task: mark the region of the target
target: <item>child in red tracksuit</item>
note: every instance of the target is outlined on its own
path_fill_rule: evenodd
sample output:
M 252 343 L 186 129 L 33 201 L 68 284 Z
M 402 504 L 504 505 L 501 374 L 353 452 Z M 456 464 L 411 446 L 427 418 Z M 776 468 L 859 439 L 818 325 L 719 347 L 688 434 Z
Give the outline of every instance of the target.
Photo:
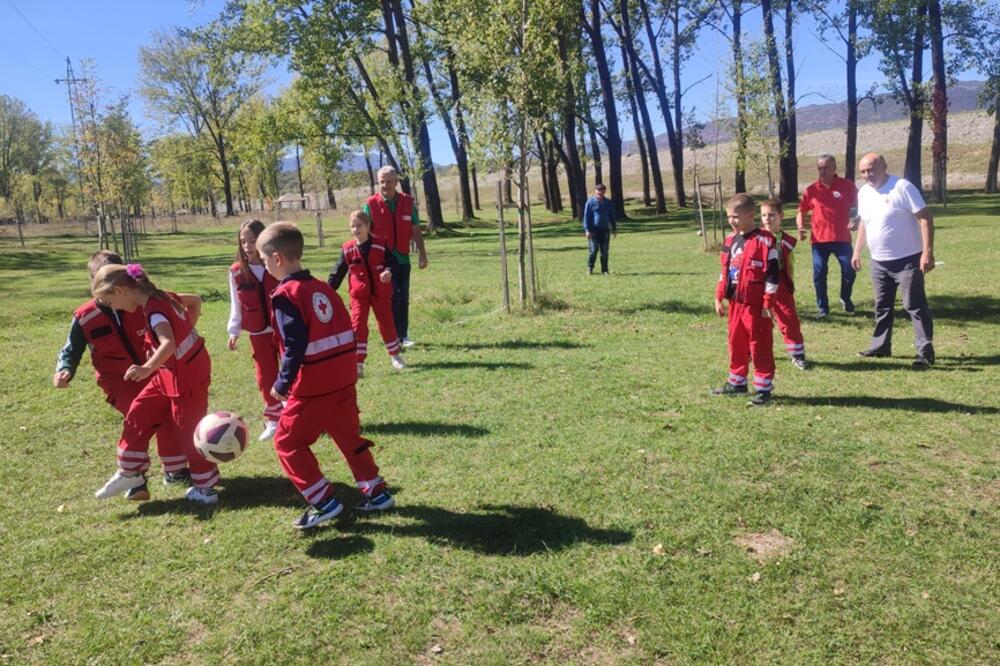
M 393 369 L 401 370 L 405 368 L 392 311 L 392 270 L 398 264 L 393 254 L 386 251 L 385 239 L 369 235 L 371 220 L 365 213 L 359 210 L 350 214 L 350 228 L 353 239 L 343 244 L 340 258 L 329 275 L 328 282 L 336 291 L 348 273 L 352 328 L 357 346 L 357 372 L 359 377 L 363 376 L 367 350 L 369 309 L 374 310 L 377 325 L 390 357 Z
M 807 370 L 809 366 L 806 360 L 802 332 L 796 309 L 794 293 L 794 270 L 792 253 L 797 243 L 797 238 L 782 231 L 782 202 L 776 198 L 770 198 L 762 203 L 760 209 L 762 227 L 771 233 L 777 240 L 779 247 L 779 285 L 773 302 L 772 313 L 785 342 L 786 349 L 794 366 L 801 370 Z
M 146 383 L 125 380 L 124 375 L 129 366 L 142 363 L 146 357 L 145 340 L 146 321 L 141 312 L 114 311 L 92 299 L 75 310 L 66 343 L 60 351 L 53 383 L 56 388 L 65 389 L 74 377 L 85 350 L 89 348 L 97 384 L 106 395 L 108 403 L 125 416 L 132 402 Z M 157 433 L 157 448 L 164 470 L 164 482 L 168 484 L 190 482 L 186 459 L 168 428 Z M 108 250 L 100 250 L 91 256 L 88 266 L 91 281 L 99 269 L 106 265 L 123 263 L 119 255 Z M 128 491 L 125 498 L 134 502 L 149 499 L 148 487 L 144 484 Z M 180 295 L 181 300 L 197 298 L 190 295 Z
M 386 510 L 394 504 L 371 453 L 372 442 L 361 437 L 356 392 L 357 373 L 355 362 L 356 349 L 349 315 L 339 296 L 327 283 L 315 278 L 301 267 L 303 237 L 298 228 L 290 222 L 277 222 L 267 227 L 257 239 L 257 249 L 269 273 L 280 281 L 272 296 L 272 311 L 281 349 L 280 371 L 271 393 L 285 404 L 273 442 L 284 472 L 311 506 L 292 526 L 301 529 L 312 528 L 340 514 L 344 507 L 334 496 L 333 486 L 322 473 L 311 447 L 323 432 L 329 434 L 345 457 L 364 499 L 355 510 L 366 512 Z
M 257 385 L 264 399 L 265 407 L 263 412 L 265 427 L 258 439 L 263 442 L 273 437 L 282 408 L 282 403 L 271 396 L 270 391 L 278 373 L 278 353 L 277 340 L 271 323 L 270 294 L 277 286 L 277 281 L 265 270 L 255 246 L 257 237 L 266 227 L 259 220 L 246 220 L 241 225 L 238 237 L 237 261 L 230 267 L 229 278 L 231 310 L 227 327 L 229 350 L 235 350 L 240 333 L 244 330 L 248 332 L 253 355 Z
M 753 360 L 755 393 L 749 404 L 764 405 L 770 403 L 773 386 L 774 367 L 771 310 L 779 282 L 778 253 L 775 238 L 767 231 L 756 227 L 754 219 L 755 206 L 751 196 L 742 193 L 731 197 L 726 206 L 728 220 L 734 231 L 726 239 L 720 255 L 721 272 L 715 295 L 715 310 L 720 317 L 727 316 L 722 301 L 728 299 L 728 347 L 730 368 L 728 381 L 724 386 L 713 390 L 713 394 L 729 396 L 747 393 L 748 357 Z
M 211 379 L 211 365 L 204 341 L 193 327 L 200 308 L 194 308 L 190 314 L 176 296 L 156 288 L 139 264 L 105 266 L 98 271 L 92 282 L 92 293 L 99 303 L 113 309 L 131 312 L 141 310 L 146 320 L 146 344 L 153 351 L 144 363 L 130 365 L 123 375 L 126 381 L 147 382 L 129 406 L 118 448 L 118 470 L 94 495 L 101 500 L 145 484 L 144 473 L 149 467 L 148 442 L 156 428 L 170 428 L 185 455 L 193 485 L 185 494 L 189 500 L 207 505 L 218 504 L 218 496 L 213 487 L 219 480 L 218 469 L 196 451 L 193 440 L 194 430 L 207 411 L 208 389 Z

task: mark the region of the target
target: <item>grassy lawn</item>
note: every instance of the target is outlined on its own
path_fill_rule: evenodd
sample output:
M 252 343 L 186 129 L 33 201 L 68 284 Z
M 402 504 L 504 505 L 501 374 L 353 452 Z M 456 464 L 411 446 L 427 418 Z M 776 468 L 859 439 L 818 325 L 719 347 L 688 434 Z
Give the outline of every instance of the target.
M 387 516 L 348 518 L 304 536 L 290 528 L 303 502 L 282 475 L 271 445 L 256 445 L 224 469 L 219 509 L 196 509 L 154 475 L 150 503 L 97 502 L 92 495 L 112 471 L 121 418 L 104 403 L 87 361 L 68 391 L 53 390 L 50 377 L 74 307 L 87 298 L 85 260 L 92 248 L 79 239 L 30 237 L 25 251 L 8 234 L 0 248 L 0 663 L 102 664 L 323 663 L 409 664 L 610 663 L 997 663 L 1000 658 L 1000 401 L 998 201 L 964 194 L 938 213 L 937 270 L 929 276 L 938 364 L 930 373 L 911 372 L 912 328 L 898 320 L 894 359 L 859 360 L 871 331 L 871 285 L 866 270 L 856 284 L 859 315 L 814 323 L 807 245 L 798 250 L 798 297 L 812 372 L 797 372 L 779 352 L 775 404 L 758 411 L 708 393 L 726 378 L 725 327 L 710 307 L 718 257 L 703 252 L 688 211 L 653 220 L 637 210 L 612 245 L 612 276 L 586 276 L 584 239 L 575 224 L 552 219 L 537 231 L 538 266 L 547 308 L 532 314 L 500 315 L 497 236 L 491 228 L 464 229 L 429 241 L 430 268 L 413 276 L 410 369 L 394 374 L 376 336 L 359 395 L 363 426 L 399 506 Z M 245 338 L 237 354 L 225 350 L 228 299 L 225 272 L 235 249 L 235 222 L 173 236 L 152 236 L 140 246 L 143 264 L 160 286 L 206 297 L 201 323 L 214 364 L 211 405 L 245 414 L 256 436 L 262 407 Z M 356 499 L 345 464 L 325 439 L 315 447 L 342 500 Z M 347 227 L 340 218 L 326 224 L 333 248 L 307 247 L 306 265 L 325 276 Z

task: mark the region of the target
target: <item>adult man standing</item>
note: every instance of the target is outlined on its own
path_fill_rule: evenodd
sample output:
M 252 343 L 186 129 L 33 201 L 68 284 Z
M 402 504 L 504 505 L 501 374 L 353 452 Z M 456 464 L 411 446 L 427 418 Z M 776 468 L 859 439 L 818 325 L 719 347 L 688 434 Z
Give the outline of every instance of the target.
M 860 160 L 859 170 L 867 182 L 859 192 L 859 215 L 862 221 L 852 259 L 852 266 L 860 270 L 862 249 L 867 242 L 871 258 L 871 271 L 875 300 L 875 329 L 869 349 L 858 353 L 863 357 L 886 357 L 891 355 L 891 340 L 896 290 L 901 289 L 903 304 L 913 324 L 917 357 L 913 364 L 914 369 L 926 369 L 934 362 L 933 325 L 924 286 L 924 275 L 934 269 L 933 242 L 933 220 L 919 191 L 914 185 L 905 179 L 889 175 L 884 157 L 870 152 Z
M 840 298 L 846 313 L 852 313 L 856 310 L 851 297 L 856 274 L 851 265 L 851 231 L 855 228 L 852 219 L 857 203 L 857 190 L 854 183 L 837 175 L 835 158 L 827 153 L 817 159 L 819 179 L 807 187 L 800 202 L 796 220 L 800 240 L 806 240 L 805 213 L 811 213 L 811 235 L 813 266 L 813 279 L 818 309 L 816 319 L 822 319 L 829 315 L 829 305 L 827 287 L 828 262 L 831 254 L 835 255 L 841 268 Z
M 393 288 L 392 309 L 398 336 L 404 347 L 410 347 L 415 343 L 408 336 L 409 291 L 411 267 L 409 254 L 411 239 L 415 242 L 419 256 L 418 265 L 420 269 L 427 268 L 428 262 L 424 243 L 413 196 L 402 192 L 397 192 L 398 174 L 392 166 L 384 166 L 376 173 L 380 190 L 368 198 L 363 210 L 372 220 L 371 234 L 387 239 L 388 250 L 392 252 L 399 265 L 393 272 Z
M 617 230 L 615 216 L 612 202 L 605 197 L 606 187 L 602 184 L 597 184 L 593 195 L 585 204 L 583 215 L 583 227 L 589 246 L 588 271 L 591 275 L 594 269 L 597 252 L 600 251 L 601 267 L 601 274 L 608 274 L 608 260 L 610 240 L 610 236 L 616 236 Z

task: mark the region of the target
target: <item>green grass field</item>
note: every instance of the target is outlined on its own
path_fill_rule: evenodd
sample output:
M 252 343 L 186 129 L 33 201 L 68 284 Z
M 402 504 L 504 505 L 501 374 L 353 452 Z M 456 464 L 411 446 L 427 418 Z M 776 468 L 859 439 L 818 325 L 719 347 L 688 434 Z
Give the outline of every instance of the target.
M 612 276 L 586 276 L 584 239 L 575 224 L 554 220 L 539 226 L 535 242 L 546 307 L 532 314 L 501 315 L 497 242 L 493 229 L 463 229 L 428 242 L 431 266 L 413 277 L 410 369 L 394 374 L 376 336 L 359 395 L 363 427 L 399 502 L 392 514 L 346 519 L 304 536 L 289 526 L 304 506 L 266 444 L 223 468 L 222 503 L 216 510 L 195 508 L 153 476 L 151 502 L 97 501 L 92 495 L 112 471 L 121 418 L 104 402 L 87 362 L 67 392 L 50 387 L 54 363 L 74 307 L 87 298 L 85 259 L 94 248 L 79 238 L 29 237 L 26 251 L 7 235 L 0 251 L 0 664 L 430 663 L 467 664 L 753 663 L 824 664 L 998 663 L 1000 659 L 1000 401 L 998 200 L 965 194 L 937 213 L 937 269 L 927 281 L 936 323 L 937 366 L 928 373 L 911 372 L 912 329 L 899 320 L 894 359 L 857 359 L 870 334 L 871 288 L 867 270 L 858 278 L 856 300 L 862 315 L 813 323 L 807 245 L 797 250 L 800 311 L 813 371 L 800 373 L 779 355 L 775 404 L 762 410 L 708 394 L 726 375 L 725 327 L 710 307 L 718 257 L 703 252 L 688 211 L 653 220 L 637 210 L 612 245 Z M 152 237 L 141 244 L 142 263 L 161 286 L 206 297 L 201 329 L 213 358 L 212 408 L 241 411 L 259 433 L 261 403 L 245 338 L 238 353 L 225 351 L 226 270 L 235 249 L 235 220 L 221 227 Z M 342 500 L 356 499 L 348 472 L 333 444 L 324 439 L 315 447 Z M 305 264 L 325 276 L 336 249 L 308 246 Z M 327 224 L 328 239 L 347 237 L 339 219 Z

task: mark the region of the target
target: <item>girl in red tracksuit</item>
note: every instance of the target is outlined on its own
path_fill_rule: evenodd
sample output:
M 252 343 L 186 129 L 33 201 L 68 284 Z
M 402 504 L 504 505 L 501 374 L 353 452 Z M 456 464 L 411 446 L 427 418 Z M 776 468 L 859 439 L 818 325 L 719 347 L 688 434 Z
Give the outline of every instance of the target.
M 787 353 L 791 356 L 792 364 L 799 369 L 806 371 L 809 367 L 805 357 L 804 341 L 795 303 L 794 291 L 792 250 L 796 247 L 797 238 L 782 231 L 782 202 L 775 197 L 762 202 L 760 209 L 762 227 L 770 232 L 777 240 L 779 247 L 779 284 L 773 303 L 772 312 L 784 339 Z
M 282 408 L 282 403 L 271 396 L 269 392 L 278 374 L 278 346 L 271 320 L 270 296 L 279 283 L 265 269 L 255 246 L 257 237 L 266 227 L 259 220 L 247 220 L 240 226 L 236 262 L 230 267 L 229 276 L 231 311 L 227 327 L 229 338 L 229 350 L 235 350 L 241 330 L 247 331 L 252 349 L 257 383 L 265 404 L 263 415 L 265 419 L 265 427 L 259 438 L 262 442 L 273 437 Z
M 397 263 L 392 253 L 387 251 L 384 239 L 370 235 L 371 220 L 363 211 L 354 211 L 350 217 L 350 228 L 353 239 L 343 244 L 340 258 L 329 275 L 328 282 L 334 289 L 338 289 L 345 276 L 349 274 L 349 289 L 352 325 L 357 345 L 357 370 L 359 378 L 363 375 L 367 351 L 369 309 L 374 310 L 379 331 L 388 351 L 393 368 L 400 370 L 405 368 L 392 311 L 392 272 Z
M 98 271 L 92 282 L 92 294 L 99 303 L 108 307 L 129 312 L 141 310 L 147 322 L 146 343 L 152 353 L 144 363 L 131 365 L 125 372 L 124 380 L 139 382 L 149 380 L 129 406 L 118 448 L 118 470 L 95 495 L 99 499 L 108 498 L 144 484 L 144 473 L 149 467 L 149 441 L 156 428 L 171 428 L 185 455 L 193 484 L 185 494 L 189 500 L 203 504 L 218 504 L 218 496 L 213 487 L 219 480 L 218 468 L 195 451 L 193 440 L 194 429 L 207 412 L 208 390 L 211 379 L 211 363 L 203 340 L 194 328 L 198 307 L 190 314 L 175 296 L 159 289 L 150 281 L 139 264 L 105 266 Z

